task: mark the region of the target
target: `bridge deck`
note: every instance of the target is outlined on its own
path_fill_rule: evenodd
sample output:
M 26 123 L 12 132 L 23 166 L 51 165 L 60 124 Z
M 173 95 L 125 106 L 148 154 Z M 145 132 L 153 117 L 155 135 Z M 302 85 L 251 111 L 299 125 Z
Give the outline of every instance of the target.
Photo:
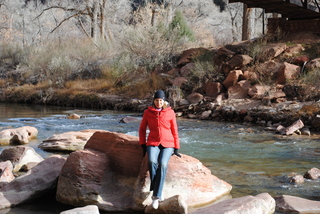
M 277 13 L 282 15 L 282 17 L 291 19 L 295 20 L 304 19 L 311 19 L 320 18 L 320 0 L 313 0 L 308 3 L 304 0 L 304 4 L 302 0 L 229 0 L 229 3 L 241 2 L 248 5 L 248 7 L 253 8 L 263 8 L 268 13 Z

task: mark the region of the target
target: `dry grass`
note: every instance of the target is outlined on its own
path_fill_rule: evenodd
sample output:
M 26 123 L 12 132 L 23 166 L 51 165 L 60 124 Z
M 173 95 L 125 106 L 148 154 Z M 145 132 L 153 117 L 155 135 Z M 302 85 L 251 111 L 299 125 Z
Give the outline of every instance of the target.
M 88 80 L 79 80 L 69 81 L 65 83 L 65 89 L 67 90 L 74 91 L 72 90 L 85 91 L 89 91 L 101 93 L 104 93 L 113 88 L 113 82 L 112 80 L 104 79 L 90 79 Z

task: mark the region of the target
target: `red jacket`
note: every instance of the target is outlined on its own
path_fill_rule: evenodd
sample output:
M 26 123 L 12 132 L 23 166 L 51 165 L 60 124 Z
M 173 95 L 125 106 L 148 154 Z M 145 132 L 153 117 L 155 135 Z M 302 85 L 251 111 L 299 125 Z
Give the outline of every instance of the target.
M 178 134 L 178 130 L 175 113 L 171 107 L 166 108 L 161 111 L 157 111 L 155 108 L 150 106 L 144 112 L 142 121 L 140 125 L 139 132 L 139 137 L 140 145 L 146 144 L 148 146 L 159 146 L 160 144 L 165 147 L 180 149 L 180 144 Z M 148 126 L 150 132 L 146 140 L 146 130 Z

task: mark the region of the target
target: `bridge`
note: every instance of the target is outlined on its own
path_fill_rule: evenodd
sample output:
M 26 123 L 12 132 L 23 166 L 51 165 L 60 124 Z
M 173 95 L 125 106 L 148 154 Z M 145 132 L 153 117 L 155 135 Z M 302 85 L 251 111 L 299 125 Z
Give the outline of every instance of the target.
M 297 20 L 312 19 L 316 19 L 320 18 L 320 0 L 229 0 L 229 3 L 241 2 L 247 5 L 248 8 L 260 8 L 264 9 L 266 13 L 277 13 L 282 15 L 282 18 L 286 18 L 289 20 Z

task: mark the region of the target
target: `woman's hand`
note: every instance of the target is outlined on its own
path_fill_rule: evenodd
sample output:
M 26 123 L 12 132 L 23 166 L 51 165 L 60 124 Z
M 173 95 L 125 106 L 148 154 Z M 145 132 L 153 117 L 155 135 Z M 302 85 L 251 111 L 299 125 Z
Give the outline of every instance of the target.
M 145 144 L 141 145 L 141 146 L 143 150 L 143 158 L 145 156 L 146 152 L 146 144 Z
M 174 149 L 174 151 L 172 155 L 175 155 L 181 158 L 181 156 L 178 152 L 178 149 Z

